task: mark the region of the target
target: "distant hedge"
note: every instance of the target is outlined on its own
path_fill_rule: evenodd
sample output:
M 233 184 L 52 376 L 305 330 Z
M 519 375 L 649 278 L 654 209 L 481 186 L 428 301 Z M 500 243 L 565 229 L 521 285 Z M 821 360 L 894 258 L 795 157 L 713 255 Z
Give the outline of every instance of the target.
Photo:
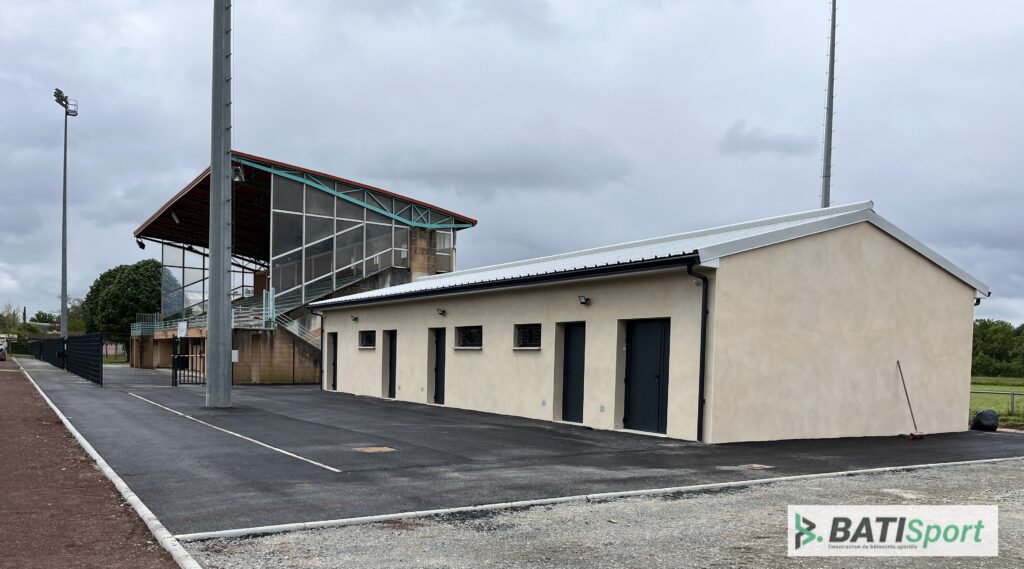
M 997 377 L 1024 377 L 1024 324 L 1014 327 L 1011 323 L 1001 320 L 979 319 L 974 322 L 974 334 L 972 368 L 972 376 Z

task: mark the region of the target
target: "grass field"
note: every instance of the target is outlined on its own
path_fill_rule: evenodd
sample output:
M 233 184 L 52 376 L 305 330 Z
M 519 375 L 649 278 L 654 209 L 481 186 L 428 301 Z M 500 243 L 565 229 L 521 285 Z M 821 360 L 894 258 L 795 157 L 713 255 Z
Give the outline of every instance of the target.
M 1024 378 L 998 378 L 976 377 L 972 379 L 971 391 L 994 391 L 1015 392 L 1021 394 L 1016 397 L 1016 406 L 1014 415 L 1009 414 L 1010 395 L 989 395 L 972 393 L 970 403 L 970 417 L 979 409 L 992 409 L 1000 414 L 1000 427 L 1019 428 L 1024 428 Z
M 129 357 L 125 354 L 123 355 L 103 355 L 103 363 L 106 364 L 123 363 L 127 363 Z

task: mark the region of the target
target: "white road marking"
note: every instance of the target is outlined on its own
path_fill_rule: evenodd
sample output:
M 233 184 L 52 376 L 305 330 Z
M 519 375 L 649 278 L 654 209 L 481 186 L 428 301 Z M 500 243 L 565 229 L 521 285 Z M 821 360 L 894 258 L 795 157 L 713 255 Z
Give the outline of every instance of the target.
M 176 539 L 183 542 L 262 535 L 322 528 L 358 525 L 405 519 L 421 518 L 440 515 L 519 508 L 575 502 L 585 502 L 643 496 L 666 495 L 729 488 L 753 486 L 783 482 L 924 469 L 929 468 L 1023 460 L 1024 456 L 884 467 L 745 480 L 674 487 L 612 492 L 476 505 L 338 519 L 301 522 L 174 535 Z
M 132 396 L 158 407 L 190 420 L 194 421 L 219 431 L 242 439 L 260 446 L 305 462 L 336 473 L 341 473 L 342 471 L 333 467 L 301 456 L 265 443 L 247 436 L 222 428 L 160 404 L 148 399 L 133 393 L 128 394 Z

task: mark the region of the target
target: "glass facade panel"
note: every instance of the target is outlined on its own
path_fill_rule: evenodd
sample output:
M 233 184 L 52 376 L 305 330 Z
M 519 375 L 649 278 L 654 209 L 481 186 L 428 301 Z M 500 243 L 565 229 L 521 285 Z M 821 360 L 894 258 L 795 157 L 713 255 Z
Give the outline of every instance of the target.
M 186 286 L 184 289 L 184 300 L 186 309 L 201 304 L 205 301 L 203 282 L 199 282 Z
M 380 214 L 374 211 L 366 209 L 366 217 L 367 221 L 382 223 L 391 223 L 391 218 L 385 215 Z
M 397 268 L 409 268 L 409 260 L 408 256 L 409 254 L 408 250 L 404 249 L 393 249 L 393 266 Z
M 337 203 L 337 217 L 347 219 L 361 221 L 364 219 L 364 214 L 365 208 L 342 198 L 338 198 Z M 346 190 L 344 194 L 361 202 L 364 198 L 364 191 L 360 191 L 350 192 Z M 339 186 L 339 190 L 345 189 Z
M 453 270 L 452 255 L 436 254 L 436 269 L 438 273 L 445 272 L 450 272 Z
M 361 228 L 362 224 L 361 222 L 342 220 L 336 220 L 336 232 L 340 234 L 341 233 L 351 230 L 353 230 L 358 227 Z
M 409 228 L 405 226 L 396 225 L 394 231 L 394 247 L 400 249 L 409 249 Z
M 204 267 L 205 256 L 197 252 L 185 250 L 184 255 L 184 266 L 186 267 L 203 269 Z
M 305 203 L 306 213 L 319 215 L 334 216 L 334 196 L 317 188 L 306 186 L 306 201 Z
M 384 269 L 388 268 L 392 266 L 392 252 L 389 250 L 374 256 L 367 259 L 367 273 L 371 274 Z
M 305 249 L 306 253 L 305 260 L 306 265 L 305 280 L 307 282 L 331 273 L 333 269 L 333 253 L 334 245 L 332 240 L 328 239 L 314 245 L 310 246 Z
M 368 224 L 366 226 L 366 254 L 367 258 L 375 256 L 392 248 L 392 227 L 389 225 Z
M 184 268 L 184 285 L 190 285 L 200 281 L 205 278 L 205 272 L 200 268 Z
M 172 291 L 164 292 L 162 296 L 161 307 L 161 311 L 164 316 L 180 313 L 183 308 L 183 290 L 179 288 Z
M 334 233 L 334 219 L 321 218 L 317 217 L 307 216 L 305 221 L 306 225 L 305 230 L 305 242 L 307 245 L 330 236 Z
M 362 227 L 337 235 L 336 240 L 336 266 L 341 267 L 346 267 L 354 263 L 363 259 L 364 253 L 363 231 Z
M 336 273 L 337 285 L 339 288 L 344 286 L 348 282 L 354 281 L 362 276 L 363 272 L 363 264 L 361 261 L 351 266 L 343 268 Z
M 302 213 L 303 209 L 303 184 L 281 176 L 273 175 L 273 209 L 283 210 Z
M 298 286 L 302 281 L 302 251 L 300 250 L 274 260 L 272 263 L 273 285 L 276 291 L 281 292 Z
M 183 258 L 184 250 L 175 246 L 164 244 L 163 247 L 162 264 L 165 266 L 183 266 Z
M 303 216 L 298 214 L 293 214 L 274 212 L 273 217 L 272 255 L 277 256 L 302 246 L 302 228 Z
M 436 247 L 438 253 L 451 253 L 454 246 L 451 230 L 438 230 L 436 234 Z

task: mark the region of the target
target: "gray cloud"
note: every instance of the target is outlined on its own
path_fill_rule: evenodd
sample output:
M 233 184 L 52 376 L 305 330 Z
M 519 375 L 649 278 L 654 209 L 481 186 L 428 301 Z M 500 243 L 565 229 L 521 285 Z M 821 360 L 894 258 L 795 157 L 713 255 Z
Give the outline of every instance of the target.
M 820 0 L 791 0 L 783 3 L 583 0 L 506 2 L 482 0 L 390 1 L 257 0 L 234 3 L 234 147 L 379 185 L 477 217 L 480 225 L 459 235 L 459 264 L 466 267 L 683 231 L 817 207 L 828 5 Z M 140 0 L 91 2 L 0 2 L 0 110 L 0 300 L 53 310 L 59 285 L 61 115 L 50 94 L 58 85 L 82 103 L 82 114 L 70 122 L 70 294 L 81 297 L 100 270 L 155 254 L 135 248 L 130 232 L 208 164 L 211 9 L 205 3 Z M 874 199 L 877 211 L 988 283 L 996 293 L 977 314 L 1024 322 L 1024 239 L 1021 228 L 1024 191 L 1018 172 L 1024 77 L 1007 72 L 1024 49 L 1024 5 L 1012 0 L 934 2 L 863 0 L 841 4 L 833 197 L 837 203 Z
M 374 162 L 360 168 L 371 176 L 396 183 L 413 182 L 466 192 L 490 192 L 510 189 L 576 191 L 591 192 L 625 179 L 630 171 L 630 161 L 605 141 L 584 130 L 561 130 L 539 123 L 536 128 L 503 132 L 490 132 L 479 138 L 472 136 L 450 137 L 442 133 L 429 143 L 393 145 L 371 151 Z
M 722 154 L 728 156 L 765 154 L 802 155 L 811 153 L 818 147 L 814 137 L 787 133 L 771 133 L 762 128 L 749 126 L 746 121 L 741 119 L 733 123 L 725 132 L 719 144 L 719 148 Z

